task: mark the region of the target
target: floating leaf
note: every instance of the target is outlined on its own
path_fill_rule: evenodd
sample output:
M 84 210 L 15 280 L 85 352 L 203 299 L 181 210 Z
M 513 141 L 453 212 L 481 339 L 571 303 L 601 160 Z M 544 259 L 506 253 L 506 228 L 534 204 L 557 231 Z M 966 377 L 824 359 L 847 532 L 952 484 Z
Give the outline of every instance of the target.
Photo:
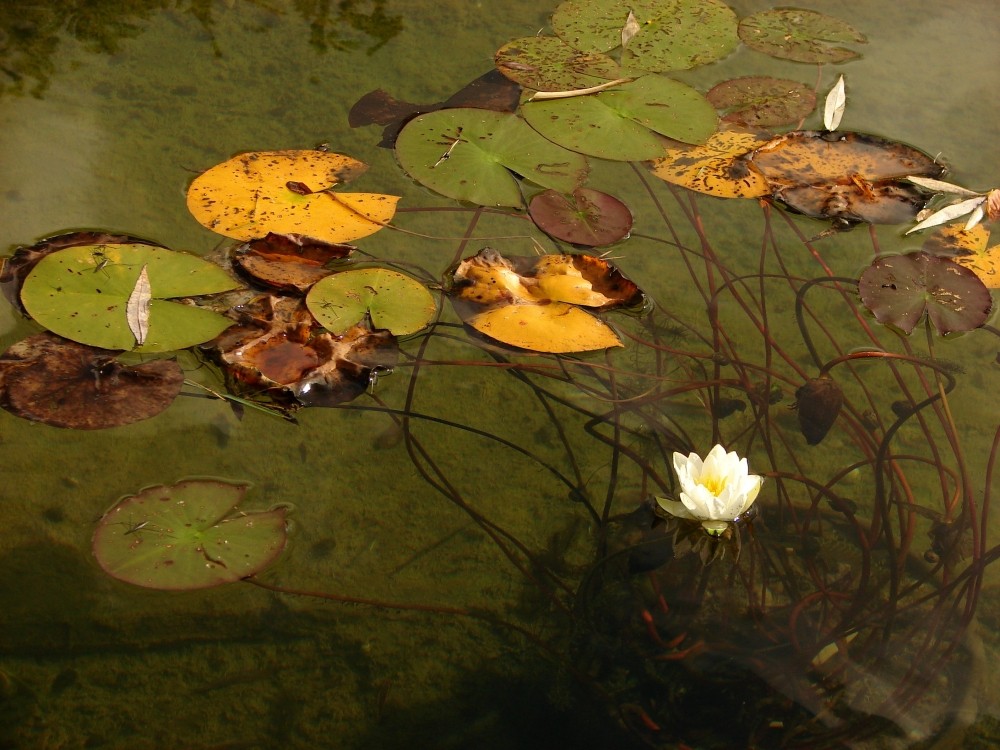
M 764 196 L 771 192 L 771 187 L 763 175 L 750 167 L 746 158 L 752 151 L 765 143 L 766 139 L 750 132 L 728 130 L 715 133 L 703 146 L 689 146 L 679 143 L 667 149 L 664 157 L 654 160 L 651 164 L 654 175 L 670 183 L 677 184 L 695 191 L 722 198 L 748 198 Z
M 477 254 L 462 261 L 452 275 L 451 295 L 456 310 L 463 321 L 480 332 L 506 344 L 536 351 L 565 353 L 600 349 L 622 345 L 616 334 L 604 322 L 573 305 L 602 309 L 640 304 L 644 298 L 640 290 L 603 259 L 579 255 L 554 255 L 506 258 L 490 248 L 485 248 Z
M 990 313 L 992 302 L 989 290 L 973 271 L 945 258 L 930 255 L 922 251 L 903 255 L 885 256 L 876 259 L 860 276 L 859 289 L 863 303 L 881 323 L 893 325 L 909 335 L 926 311 L 933 327 L 941 334 L 972 330 L 984 324 Z
M 663 142 L 656 133 L 687 143 L 699 143 L 708 139 L 716 130 L 717 118 L 714 108 L 703 95 L 685 84 L 660 76 L 646 76 L 595 95 L 551 101 L 532 101 L 522 105 L 522 113 L 529 124 L 548 139 L 574 151 L 604 158 L 627 161 L 653 159 L 663 154 Z
M 623 77 L 618 64 L 609 57 L 600 53 L 586 53 L 572 47 L 557 37 L 545 36 L 533 36 L 514 40 L 501 47 L 496 53 L 495 64 L 502 74 L 526 88 L 538 91 L 560 91 L 585 88 Z
M 858 53 L 840 45 L 846 43 L 864 43 L 867 39 L 847 23 L 815 11 L 790 8 L 778 8 L 759 12 L 744 19 L 739 23 L 739 37 L 747 46 L 776 58 L 809 63 L 838 63 L 858 57 Z
M 142 346 L 148 334 L 149 326 L 150 303 L 152 298 L 150 285 L 147 270 L 147 266 L 143 265 L 134 288 L 126 303 L 126 317 L 129 328 L 135 338 L 135 346 Z
M 522 206 L 522 195 L 513 172 L 539 185 L 569 193 L 583 182 L 589 169 L 584 157 L 560 147 L 542 137 L 517 116 L 476 109 L 459 108 L 441 110 L 416 117 L 403 128 L 397 140 L 396 151 L 400 164 L 411 177 L 427 187 L 449 197 L 486 206 Z
M 839 127 L 846 105 L 846 94 L 843 75 L 841 75 L 834 86 L 828 94 L 825 102 L 824 117 L 824 127 L 829 131 L 834 131 Z
M 729 54 L 737 45 L 737 17 L 731 9 L 720 0 L 570 0 L 559 5 L 552 17 L 552 27 L 556 34 L 574 48 L 590 52 L 606 52 L 621 46 L 625 47 L 621 56 L 622 66 L 630 69 L 651 72 L 682 70 L 716 61 Z M 623 32 L 631 13 L 637 23 L 638 29 L 623 46 Z
M 66 338 L 107 349 L 134 349 L 143 352 L 162 352 L 190 347 L 215 337 L 230 324 L 229 320 L 209 310 L 170 300 L 176 298 L 213 294 L 239 287 L 238 283 L 219 267 L 192 255 L 142 244 L 96 244 L 70 247 L 48 255 L 38 262 L 23 284 L 21 298 L 26 310 L 39 324 Z M 149 328 L 143 345 L 136 347 L 136 337 L 129 324 L 128 304 L 144 267 L 148 275 L 151 298 L 148 317 Z
M 336 334 L 340 334 L 369 316 L 374 328 L 390 330 L 395 336 L 405 336 L 423 329 L 432 321 L 437 309 L 436 301 L 424 285 L 408 275 L 382 268 L 368 268 L 341 272 L 323 279 L 312 288 L 305 300 L 311 313 L 326 328 Z
M 331 243 L 346 242 L 373 234 L 383 227 L 394 215 L 398 196 L 366 193 L 336 193 L 331 188 L 361 174 L 368 168 L 365 164 L 345 155 L 316 150 L 253 151 L 240 154 L 204 172 L 193 181 L 187 192 L 187 205 L 193 216 L 204 226 L 223 235 L 245 241 L 265 236 L 269 233 L 297 234 Z
M 139 586 L 164 590 L 188 590 L 208 588 L 237 581 L 262 571 L 280 555 L 286 543 L 286 507 L 263 511 L 245 511 L 239 508 L 250 485 L 218 479 L 183 479 L 175 484 L 148 487 L 122 499 L 102 516 L 93 535 L 92 551 L 103 570 L 115 578 Z
M 979 196 L 981 194 L 957 185 L 943 181 L 930 178 L 915 176 L 907 176 L 907 180 L 930 191 L 952 194 L 967 197 Z
M 904 224 L 912 220 L 925 206 L 927 197 L 912 185 L 896 181 L 885 181 L 877 183 L 868 183 L 859 177 L 847 184 L 828 183 L 813 186 L 780 188 L 773 193 L 775 198 L 797 213 L 816 218 L 831 219 L 843 229 L 860 222 L 875 224 Z
M 117 352 L 86 346 L 46 332 L 32 336 L 13 345 L 0 357 L 0 404 L 8 411 L 20 417 L 54 426 L 85 430 L 103 429 L 132 423 L 152 417 L 167 408 L 181 390 L 185 374 L 173 360 L 156 360 L 133 366 L 124 365 L 115 359 Z
M 252 241 L 236 248 L 231 255 L 234 266 L 256 283 L 281 291 L 304 293 L 319 280 L 334 272 L 324 266 L 329 263 L 347 257 L 355 248 L 351 245 L 326 243 L 295 235 L 282 235 L 270 233 L 265 238 Z
M 252 398 L 264 397 L 282 405 L 331 406 L 349 401 L 366 391 L 375 372 L 392 369 L 399 357 L 395 337 L 387 330 L 373 331 L 366 322 L 353 326 L 338 337 L 323 331 L 299 298 L 262 296 L 232 312 L 238 323 L 213 342 L 208 351 L 222 366 L 232 390 Z
M 625 23 L 621 32 L 621 48 L 627 49 L 631 41 L 641 29 L 633 11 L 630 9 Z
M 988 246 L 990 231 L 980 224 L 968 230 L 958 223 L 935 230 L 924 242 L 922 249 L 926 252 L 936 255 L 948 255 L 952 260 L 973 271 L 988 288 L 995 289 L 1000 288 L 1000 245 Z
M 974 211 L 982 206 L 987 200 L 986 196 L 981 195 L 966 200 L 951 204 L 933 213 L 908 230 L 905 234 L 944 224 L 954 219 Z
M 809 445 L 816 445 L 821 442 L 835 422 L 843 404 L 844 396 L 841 387 L 829 377 L 812 378 L 797 389 L 795 406 L 801 431 Z
M 631 231 L 632 215 L 626 205 L 612 196 L 587 188 L 578 188 L 569 196 L 550 190 L 536 195 L 529 204 L 529 213 L 536 225 L 552 237 L 578 245 L 594 247 L 611 244 L 627 237 Z
M 705 96 L 716 109 L 724 112 L 723 121 L 751 128 L 763 128 L 794 123 L 809 115 L 815 107 L 815 94 L 811 88 L 797 81 L 755 76 L 734 79 L 717 84 Z

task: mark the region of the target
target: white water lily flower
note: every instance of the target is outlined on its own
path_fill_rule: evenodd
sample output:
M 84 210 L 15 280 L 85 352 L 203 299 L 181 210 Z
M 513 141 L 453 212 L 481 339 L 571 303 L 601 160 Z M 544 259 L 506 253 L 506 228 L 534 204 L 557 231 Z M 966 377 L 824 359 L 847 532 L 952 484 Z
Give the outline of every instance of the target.
M 756 499 L 763 480 L 761 476 L 749 474 L 747 458 L 741 458 L 734 452 L 727 453 L 724 447 L 716 444 L 703 461 L 695 452 L 687 456 L 677 452 L 673 453 L 673 463 L 681 488 L 680 501 L 657 497 L 657 502 L 667 512 L 676 517 L 701 522 L 706 532 L 712 535 L 721 535 L 729 525 L 747 511 Z

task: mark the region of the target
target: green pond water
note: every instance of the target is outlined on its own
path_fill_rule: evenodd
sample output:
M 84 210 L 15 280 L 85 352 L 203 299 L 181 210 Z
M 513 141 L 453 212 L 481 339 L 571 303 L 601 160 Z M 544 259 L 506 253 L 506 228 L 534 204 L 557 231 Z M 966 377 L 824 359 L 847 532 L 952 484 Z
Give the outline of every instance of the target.
M 404 343 L 405 364 L 346 409 L 302 409 L 296 425 L 250 409 L 241 418 L 224 402 L 182 396 L 160 417 L 97 433 L 63 430 L 0 415 L 0 748 L 418 748 L 839 747 L 993 748 L 1000 737 L 1000 682 L 990 667 L 1000 650 L 1000 613 L 994 567 L 968 572 L 977 556 L 964 546 L 949 571 L 926 573 L 931 519 L 900 511 L 889 523 L 910 523 L 901 584 L 893 590 L 876 549 L 870 565 L 882 605 L 867 605 L 836 638 L 864 645 L 866 655 L 824 678 L 797 640 L 795 657 L 772 658 L 789 639 L 748 617 L 745 579 L 762 609 L 807 595 L 793 583 L 814 575 L 850 588 L 862 570 L 856 532 L 820 514 L 822 561 L 800 567 L 779 562 L 802 538 L 784 537 L 824 483 L 856 502 L 859 524 L 872 523 L 874 449 L 851 427 L 836 428 L 818 449 L 805 446 L 790 408 L 797 385 L 817 371 L 799 334 L 790 287 L 761 277 L 857 276 L 879 252 L 920 249 L 899 227 L 857 228 L 804 245 L 827 225 L 743 201 L 693 200 L 625 164 L 593 163 L 590 184 L 622 197 L 633 211 L 635 236 L 612 249 L 613 261 L 666 311 L 656 332 L 625 316 L 616 319 L 631 336 L 621 350 L 558 369 L 555 358 L 511 358 L 549 368 L 533 374 L 501 367 L 458 326 Z M 221 241 L 187 214 L 184 191 L 195 174 L 243 150 L 329 147 L 371 165 L 351 189 L 400 195 L 400 208 L 458 206 L 408 180 L 373 127 L 349 128 L 347 112 L 364 93 L 379 88 L 409 102 L 438 102 L 489 69 L 498 46 L 546 27 L 553 7 L 535 2 L 231 0 L 10 1 L 0 9 L 0 242 L 10 250 L 68 230 L 101 229 L 150 238 L 174 249 L 206 254 Z M 849 81 L 845 128 L 914 144 L 949 166 L 948 180 L 981 191 L 1000 184 L 1000 18 L 989 0 L 813 1 L 804 6 L 844 18 L 869 37 L 860 60 L 822 68 L 772 59 L 742 47 L 722 62 L 677 76 L 701 90 L 727 77 L 754 74 L 794 78 L 825 92 L 842 71 Z M 247 507 L 292 506 L 289 546 L 261 582 L 365 603 L 276 593 L 243 582 L 198 592 L 167 593 L 130 586 L 106 576 L 90 554 L 95 522 L 119 497 L 195 475 L 250 482 Z M 824 358 L 875 346 L 955 363 L 956 390 L 901 426 L 891 445 L 899 461 L 892 488 L 935 511 L 974 503 L 979 549 L 1000 543 L 996 515 L 981 515 L 999 413 L 997 336 L 981 331 L 945 340 L 917 329 L 909 341 L 879 330 L 877 346 L 842 298 L 828 288 L 811 292 L 812 329 Z M 657 611 L 656 585 L 675 606 L 702 572 L 689 559 L 619 581 L 608 573 L 645 531 L 632 514 L 671 473 L 663 448 L 678 434 L 704 454 L 719 435 L 749 447 L 751 468 L 766 474 L 756 546 L 712 564 L 705 610 L 687 620 L 688 637 L 667 646 L 645 628 L 642 612 Z M 527 239 L 476 239 L 527 234 L 523 219 L 469 211 L 398 213 L 395 223 L 417 232 L 460 239 L 431 240 L 387 230 L 357 242 L 365 252 L 442 275 L 451 264 L 488 244 L 515 255 L 533 254 Z M 856 426 L 868 410 L 885 431 L 901 388 L 936 394 L 935 370 L 902 364 L 897 371 L 859 366 L 843 379 Z M 652 376 L 677 385 L 734 376 L 711 353 L 716 349 L 752 362 L 753 379 L 781 401 L 743 399 L 744 410 L 715 421 L 704 405 L 710 386 L 654 400 Z M 39 329 L 4 303 L 0 308 L 2 349 Z M 883 622 L 898 597 L 914 597 L 907 574 L 931 601 L 940 585 L 940 609 L 903 609 L 890 627 Z M 804 604 L 791 631 L 801 642 L 825 615 Z M 975 618 L 966 596 L 946 587 L 950 575 L 979 581 Z M 744 287 L 706 272 L 709 253 L 730 276 L 756 276 Z M 771 448 L 754 439 L 754 413 L 765 413 Z M 714 329 L 704 289 L 722 287 Z M 784 570 L 792 583 L 771 587 L 761 570 Z M 827 744 L 794 744 L 800 723 Z M 758 639 L 759 657 L 736 651 L 749 634 Z M 740 18 L 771 4 L 731 2 Z M 681 634 L 662 610 L 662 641 Z M 412 413 L 408 435 L 386 410 Z M 700 638 L 709 644 L 686 659 L 673 658 Z M 866 726 L 842 737 L 816 727 Z M 810 478 L 781 484 L 779 472 Z M 970 635 L 949 635 L 960 619 Z M 457 322 L 446 301 L 442 319 Z

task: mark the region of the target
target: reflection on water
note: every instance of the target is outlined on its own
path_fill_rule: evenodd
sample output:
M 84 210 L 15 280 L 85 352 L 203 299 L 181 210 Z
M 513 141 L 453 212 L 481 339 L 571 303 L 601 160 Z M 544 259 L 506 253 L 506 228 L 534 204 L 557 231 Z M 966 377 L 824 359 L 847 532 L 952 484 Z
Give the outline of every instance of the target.
M 892 227 L 865 228 L 807 243 L 825 227 L 755 203 L 694 199 L 619 165 L 595 164 L 592 183 L 627 200 L 635 216 L 635 236 L 613 250 L 616 263 L 660 304 L 650 317 L 613 319 L 628 344 L 603 358 L 516 357 L 482 345 L 461 330 L 447 305 L 435 333 L 405 342 L 406 362 L 369 394 L 342 409 L 304 410 L 295 425 L 208 399 L 182 398 L 156 419 L 89 435 L 30 424 L 0 412 L 3 527 L 0 548 L 0 747 L 602 747 L 956 747 L 995 742 L 996 686 L 987 665 L 997 647 L 1000 612 L 989 599 L 996 534 L 986 504 L 998 412 L 987 396 L 995 385 L 997 340 L 987 330 L 948 340 L 918 331 L 907 339 L 872 324 L 849 282 L 804 284 L 824 275 L 855 278 L 876 251 L 919 249 Z M 98 10 L 6 6 L 0 138 L 4 241 L 17 246 L 73 226 L 126 232 L 204 253 L 218 242 L 185 213 L 183 191 L 192 174 L 245 149 L 310 147 L 322 142 L 372 164 L 357 189 L 398 194 L 404 207 L 455 206 L 412 185 L 377 142 L 378 128 L 349 129 L 345 113 L 361 95 L 380 86 L 405 101 L 439 101 L 486 70 L 499 44 L 535 32 L 552 9 L 518 1 L 491 15 L 486 3 L 162 3 Z M 840 67 L 850 82 L 845 126 L 907 141 L 952 163 L 951 179 L 979 190 L 995 184 L 997 112 L 985 92 L 996 88 L 995 19 L 987 2 L 895 9 L 832 1 L 814 6 L 850 20 L 870 37 L 864 59 Z M 93 523 L 119 496 L 198 474 L 250 481 L 253 506 L 294 505 L 291 545 L 260 583 L 299 593 L 283 594 L 242 583 L 208 591 L 170 594 L 127 586 L 107 577 L 90 558 Z M 716 441 L 738 449 L 766 479 L 752 533 L 706 569 L 695 554 L 673 559 L 673 545 L 705 543 L 654 524 L 647 498 L 673 492 L 670 452 L 706 451 Z M 899 355 L 846 360 L 828 369 L 847 399 L 836 426 L 817 448 L 806 445 L 791 405 L 799 387 L 833 360 L 861 350 Z M 364 250 L 436 276 L 487 241 L 428 240 L 386 231 L 360 242 Z M 435 236 L 511 237 L 526 232 L 522 219 L 466 210 L 399 214 L 400 226 Z M 684 74 L 697 85 L 728 75 L 781 74 L 815 85 L 816 68 L 778 63 L 743 49 L 713 70 Z M 3 311 L 3 348 L 36 329 Z M 525 239 L 488 241 L 511 255 L 532 252 Z M 190 377 L 210 378 L 195 358 L 183 358 Z M 741 16 L 762 5 L 738 3 Z

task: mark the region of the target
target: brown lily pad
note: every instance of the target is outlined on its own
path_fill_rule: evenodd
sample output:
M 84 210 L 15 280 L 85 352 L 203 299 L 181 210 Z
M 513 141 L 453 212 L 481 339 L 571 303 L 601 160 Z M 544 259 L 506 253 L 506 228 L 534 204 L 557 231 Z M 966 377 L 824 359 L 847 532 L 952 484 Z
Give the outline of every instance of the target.
M 174 360 L 156 360 L 133 366 L 123 364 L 116 359 L 118 352 L 83 345 L 46 332 L 32 336 L 13 345 L 0 356 L 0 406 L 20 417 L 54 426 L 85 430 L 101 429 L 129 424 L 152 417 L 166 409 L 180 392 L 184 379 L 182 368 Z
M 589 188 L 578 188 L 569 196 L 554 190 L 547 190 L 535 196 L 529 204 L 529 214 L 538 227 L 554 238 L 580 246 L 595 247 L 612 244 L 628 237 L 632 226 L 632 215 L 627 206 L 615 197 Z
M 764 128 L 795 123 L 812 113 L 816 103 L 815 93 L 809 86 L 793 80 L 756 76 L 751 76 L 724 81 L 707 92 L 706 97 L 715 108 L 723 112 L 723 121 L 750 128 Z
M 800 430 L 810 446 L 820 443 L 834 424 L 843 404 L 844 396 L 840 386 L 829 377 L 812 378 L 797 389 L 795 407 L 797 411 Z
M 256 283 L 279 291 L 305 293 L 314 283 L 334 272 L 325 267 L 328 263 L 348 257 L 356 248 L 350 244 L 328 243 L 294 234 L 286 235 L 269 233 L 265 238 L 251 241 L 236 248 L 232 254 L 232 262 L 239 271 Z

